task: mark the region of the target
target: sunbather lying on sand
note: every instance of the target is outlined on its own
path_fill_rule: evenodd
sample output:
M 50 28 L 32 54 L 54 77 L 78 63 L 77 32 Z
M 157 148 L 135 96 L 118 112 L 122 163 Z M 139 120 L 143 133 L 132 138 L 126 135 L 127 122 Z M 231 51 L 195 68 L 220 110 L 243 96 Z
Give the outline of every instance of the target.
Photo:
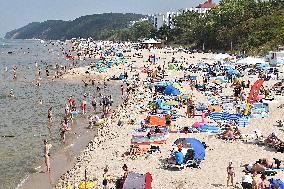
M 284 168 L 284 161 L 282 160 L 281 160 L 274 158 L 266 158 L 262 160 L 266 167 L 269 168 L 275 168 L 279 169 L 280 168 Z
M 219 136 L 221 139 L 230 140 L 234 139 L 238 136 L 240 136 L 240 132 L 237 128 L 235 129 L 231 128 L 233 127 L 229 127 L 228 129 L 219 135 Z
M 263 158 L 265 159 L 261 159 L 254 164 L 253 165 L 251 164 L 245 165 L 246 170 L 250 172 L 264 173 L 266 171 L 264 170 L 275 168 L 279 169 L 280 168 L 284 168 L 284 161 L 274 158 Z

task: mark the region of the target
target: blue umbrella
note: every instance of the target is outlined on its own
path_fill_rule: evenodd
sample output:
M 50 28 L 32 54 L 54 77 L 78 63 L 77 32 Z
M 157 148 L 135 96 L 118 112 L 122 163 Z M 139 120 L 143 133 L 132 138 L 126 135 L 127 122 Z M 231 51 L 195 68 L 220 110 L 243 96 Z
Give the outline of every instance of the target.
M 202 68 L 206 66 L 205 63 L 200 62 L 200 63 L 197 64 L 197 67 Z
M 268 64 L 260 64 L 256 65 L 257 68 L 265 70 L 266 69 L 270 68 L 270 65 Z
M 169 85 L 165 88 L 164 93 L 166 95 L 170 95 L 177 96 L 181 95 L 181 93 L 178 89 L 171 85 Z
M 235 68 L 235 66 L 231 65 L 224 65 L 224 68 L 227 70 L 234 70 Z
M 239 74 L 239 71 L 237 70 L 229 69 L 231 70 L 227 70 L 227 73 L 231 75 Z
M 205 148 L 202 142 L 197 139 L 193 138 L 181 138 L 177 139 L 174 143 L 174 144 L 178 144 L 182 142 L 185 142 L 187 144 L 191 144 L 189 145 L 193 148 L 194 152 L 194 159 L 197 160 L 204 160 L 205 158 Z

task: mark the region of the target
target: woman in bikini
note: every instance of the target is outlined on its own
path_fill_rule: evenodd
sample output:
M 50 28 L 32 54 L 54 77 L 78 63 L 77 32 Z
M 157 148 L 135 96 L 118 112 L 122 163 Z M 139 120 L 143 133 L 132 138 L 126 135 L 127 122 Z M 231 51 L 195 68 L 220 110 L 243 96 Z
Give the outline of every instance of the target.
M 232 165 L 232 161 L 230 161 L 228 166 L 227 169 L 227 186 L 229 186 L 229 182 L 231 182 L 231 185 L 234 186 L 234 182 L 233 182 L 235 175 L 235 171 L 233 166 Z
M 50 151 L 49 153 L 51 146 L 52 148 L 52 145 L 48 143 L 47 139 L 44 139 L 44 153 L 45 163 L 47 168 L 47 172 L 50 172 Z

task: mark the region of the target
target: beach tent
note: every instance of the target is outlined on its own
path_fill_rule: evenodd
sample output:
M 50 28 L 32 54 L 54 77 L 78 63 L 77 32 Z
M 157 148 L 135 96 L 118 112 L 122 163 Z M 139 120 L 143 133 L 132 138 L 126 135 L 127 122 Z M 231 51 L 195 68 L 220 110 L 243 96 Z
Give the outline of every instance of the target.
M 168 85 L 165 89 L 164 92 L 165 95 L 171 95 L 176 96 L 181 95 L 181 92 L 176 88 L 172 85 Z
M 244 58 L 239 60 L 234 64 L 239 65 L 250 65 L 261 64 L 265 64 L 265 61 L 262 59 L 261 58 L 247 57 L 248 58 Z
M 150 173 L 148 172 L 145 174 L 141 174 L 133 172 L 129 172 L 126 179 L 125 180 L 124 184 L 122 189 L 152 189 L 151 182 L 152 184 L 152 177 Z
M 204 160 L 205 158 L 205 148 L 203 144 L 203 143 L 198 140 L 194 138 L 180 138 L 178 139 L 173 143 L 177 145 L 181 143 L 186 144 L 191 144 L 189 145 L 193 148 L 194 152 L 194 159 L 199 160 Z

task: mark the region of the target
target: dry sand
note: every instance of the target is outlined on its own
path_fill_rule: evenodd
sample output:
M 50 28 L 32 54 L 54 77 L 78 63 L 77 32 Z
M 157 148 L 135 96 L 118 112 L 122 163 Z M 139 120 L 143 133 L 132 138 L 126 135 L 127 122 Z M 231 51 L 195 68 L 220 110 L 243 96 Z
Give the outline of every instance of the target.
M 97 179 L 100 186 L 103 179 L 103 170 L 108 164 L 109 170 L 109 175 L 116 177 L 122 176 L 123 172 L 121 168 L 125 163 L 129 166 L 130 170 L 140 173 L 145 173 L 149 171 L 152 175 L 153 179 L 152 185 L 153 189 L 185 189 L 222 188 L 226 188 L 226 167 L 231 159 L 236 170 L 236 176 L 235 181 L 238 183 L 236 188 L 241 188 L 241 178 L 244 174 L 241 165 L 247 163 L 252 163 L 261 158 L 270 157 L 275 157 L 280 159 L 284 159 L 284 155 L 264 146 L 260 146 L 253 144 L 247 144 L 240 141 L 226 142 L 216 138 L 215 135 L 207 133 L 200 133 L 180 134 L 182 133 L 171 134 L 169 139 L 166 144 L 160 146 L 162 154 L 158 154 L 138 157 L 138 159 L 133 160 L 124 154 L 129 151 L 131 138 L 131 130 L 140 127 L 140 121 L 146 117 L 146 113 L 139 113 L 139 105 L 146 105 L 151 98 L 151 92 L 145 89 L 141 82 L 139 92 L 131 97 L 127 107 L 123 109 L 118 108 L 113 115 L 107 122 L 106 126 L 100 130 L 99 137 L 94 139 L 82 152 L 73 168 L 61 177 L 57 184 L 57 188 L 66 188 L 67 181 L 78 182 L 84 179 L 84 170 L 87 169 L 89 177 Z M 174 141 L 181 137 L 195 137 L 205 142 L 209 147 L 206 151 L 206 158 L 201 164 L 201 169 L 193 169 L 189 168 L 179 171 L 172 171 L 162 168 L 161 163 L 164 159 L 168 157 Z M 283 118 L 283 110 L 276 107 L 284 103 L 284 97 L 277 96 L 278 103 L 270 105 L 270 114 L 268 118 L 258 119 L 251 119 L 250 126 L 241 129 L 241 133 L 251 133 L 256 129 L 260 129 L 265 137 L 273 132 L 281 139 L 284 137 L 284 128 L 277 127 L 275 121 Z M 157 50 L 156 54 L 160 57 L 159 64 L 170 61 L 173 56 L 178 59 L 183 57 L 190 63 L 195 63 L 202 58 L 210 60 L 215 56 L 212 54 L 204 54 L 198 53 L 190 55 L 184 53 L 168 54 L 163 53 L 164 50 Z M 176 124 L 183 126 L 185 125 L 190 126 L 196 121 L 200 121 L 201 117 L 189 118 L 185 118 L 185 109 L 178 109 L 178 116 Z M 143 78 L 146 78 L 146 74 L 142 74 L 141 70 L 144 64 L 150 64 L 145 61 L 150 53 L 146 49 L 142 51 L 144 59 L 133 57 L 129 60 L 134 62 L 134 66 Z M 84 78 L 83 74 L 87 68 L 74 68 L 76 77 L 69 74 L 63 77 L 67 79 L 80 79 Z M 130 70 L 125 66 L 122 65 L 112 68 L 108 71 L 108 75 L 113 74 L 118 74 L 124 70 Z M 170 71 L 169 78 L 179 77 L 183 76 L 183 71 Z M 197 101 L 201 101 L 205 99 L 204 95 L 195 90 L 193 93 Z M 131 125 L 127 124 L 130 115 L 136 118 L 135 124 Z M 233 94 L 232 88 L 225 88 L 224 94 Z M 284 176 L 283 172 L 279 172 L 276 177 L 284 180 Z M 117 126 L 118 120 L 122 120 L 125 124 L 121 127 Z M 268 81 L 264 84 L 270 86 L 277 81 Z M 102 78 L 107 76 L 107 74 L 99 74 Z M 155 67 L 158 65 L 152 65 L 149 67 Z M 126 53 L 131 56 L 133 53 Z M 135 71 L 130 74 L 135 74 Z

